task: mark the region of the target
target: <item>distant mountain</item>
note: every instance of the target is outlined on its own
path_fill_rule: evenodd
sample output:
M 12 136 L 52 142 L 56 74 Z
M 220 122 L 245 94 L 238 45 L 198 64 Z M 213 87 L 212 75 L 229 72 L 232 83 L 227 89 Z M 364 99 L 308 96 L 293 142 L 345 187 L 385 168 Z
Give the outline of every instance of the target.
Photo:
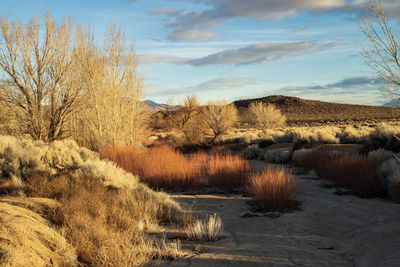
M 400 98 L 396 98 L 398 99 L 394 99 L 382 105 L 382 106 L 387 107 L 400 107 Z
M 400 107 L 393 107 L 371 106 L 363 105 L 343 104 L 326 102 L 315 100 L 308 100 L 296 97 L 277 95 L 273 95 L 271 96 L 254 99 L 247 99 L 235 101 L 234 104 L 240 109 L 245 109 L 253 102 L 259 102 L 259 101 L 270 104 L 273 104 L 280 109 L 283 114 L 286 115 L 288 123 L 311 123 L 315 122 L 319 123 L 330 122 L 367 121 L 376 122 L 388 120 L 400 120 Z
M 157 103 L 151 100 L 146 100 L 142 102 L 147 105 L 150 108 L 154 110 L 170 108 L 168 109 L 177 109 L 181 107 L 182 106 L 177 105 L 173 105 L 163 104 Z

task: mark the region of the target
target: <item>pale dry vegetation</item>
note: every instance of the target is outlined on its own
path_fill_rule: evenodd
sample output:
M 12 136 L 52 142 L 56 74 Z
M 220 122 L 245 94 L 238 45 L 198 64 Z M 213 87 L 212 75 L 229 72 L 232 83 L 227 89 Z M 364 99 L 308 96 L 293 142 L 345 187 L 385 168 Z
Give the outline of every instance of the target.
M 153 242 L 145 233 L 157 230 L 159 223 L 171 220 L 169 213 L 143 191 L 111 187 L 105 186 L 99 179 L 88 176 L 75 176 L 69 173 L 51 176 L 46 176 L 41 173 L 30 177 L 27 181 L 26 191 L 29 197 L 39 197 L 55 199 L 61 204 L 54 210 L 45 216 L 58 227 L 68 241 L 75 247 L 79 262 L 86 265 L 93 266 L 109 265 L 116 266 L 135 266 L 142 265 L 151 259 L 162 257 L 153 246 Z
M 292 126 L 280 129 L 267 129 L 262 131 L 258 129 L 246 129 L 236 130 L 232 133 L 228 134 L 223 137 L 224 142 L 234 142 L 251 143 L 263 141 L 269 141 L 275 143 L 315 144 L 363 144 L 376 149 L 395 141 L 395 136 L 400 135 L 400 127 L 398 124 L 382 123 L 368 126 L 358 125 L 337 126 L 303 127 Z
M 95 153 L 79 147 L 72 141 L 58 141 L 48 144 L 27 139 L 18 139 L 14 137 L 0 137 L 0 164 L 3 180 L 2 193 L 11 193 L 14 198 L 2 198 L 0 205 L 0 216 L 7 226 L 1 229 L 2 239 L 0 245 L 2 252 L 1 264 L 13 266 L 29 265 L 34 266 L 45 266 L 49 262 L 58 265 L 73 265 L 100 266 L 104 265 L 121 266 L 140 266 L 155 258 L 163 259 L 180 257 L 184 254 L 177 243 L 171 244 L 159 239 L 150 238 L 147 233 L 158 231 L 161 224 L 178 221 L 182 218 L 182 209 L 167 194 L 153 191 L 139 181 L 137 177 L 120 169 L 110 162 L 101 161 Z M 7 205 L 2 203 L 7 200 Z M 30 225 L 26 230 L 21 230 Z

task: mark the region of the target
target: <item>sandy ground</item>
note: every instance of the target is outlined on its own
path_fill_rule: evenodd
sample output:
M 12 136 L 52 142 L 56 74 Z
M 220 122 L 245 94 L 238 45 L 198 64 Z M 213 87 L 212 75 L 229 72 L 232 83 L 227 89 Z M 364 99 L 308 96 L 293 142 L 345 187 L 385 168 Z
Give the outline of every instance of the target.
M 193 249 L 199 253 L 177 261 L 165 262 L 161 266 L 285 266 L 400 266 L 400 204 L 378 199 L 361 199 L 354 196 L 334 194 L 335 189 L 324 188 L 320 186 L 321 181 L 304 174 L 295 176 L 298 187 L 298 194 L 297 199 L 302 202 L 302 210 L 284 214 L 276 218 L 260 213 L 252 213 L 247 202 L 248 198 L 232 195 L 213 194 L 205 195 L 175 195 L 175 199 L 188 209 L 193 209 L 200 216 L 216 213 L 220 215 L 223 221 L 226 238 L 212 243 L 197 244 L 189 241 L 184 241 L 183 246 L 188 249 Z M 241 217 L 246 214 L 255 217 Z

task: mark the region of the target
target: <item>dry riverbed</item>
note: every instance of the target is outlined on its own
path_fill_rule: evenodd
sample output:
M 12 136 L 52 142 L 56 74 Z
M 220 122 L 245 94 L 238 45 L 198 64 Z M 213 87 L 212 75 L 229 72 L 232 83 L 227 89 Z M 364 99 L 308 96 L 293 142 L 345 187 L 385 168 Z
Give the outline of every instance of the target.
M 262 266 L 400 266 L 400 204 L 380 199 L 361 199 L 355 196 L 334 194 L 335 189 L 325 188 L 319 186 L 324 182 L 306 174 L 296 174 L 295 178 L 298 186 L 298 198 L 302 203 L 300 211 L 282 214 L 267 214 L 252 212 L 250 207 L 247 203 L 249 198 L 233 195 L 220 194 L 186 195 L 174 195 L 175 199 L 188 209 L 194 210 L 195 214 L 200 217 L 215 213 L 221 216 L 224 226 L 225 238 L 216 242 L 200 244 L 190 241 L 182 241 L 183 248 L 192 250 L 194 254 L 178 261 L 164 262 L 162 266 Z

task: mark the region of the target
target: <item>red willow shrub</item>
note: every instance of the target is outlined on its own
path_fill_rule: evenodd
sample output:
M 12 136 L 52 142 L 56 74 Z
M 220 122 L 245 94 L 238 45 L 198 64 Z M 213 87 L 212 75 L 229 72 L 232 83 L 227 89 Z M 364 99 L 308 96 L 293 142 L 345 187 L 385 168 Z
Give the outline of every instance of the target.
M 296 207 L 299 202 L 293 201 L 296 190 L 296 185 L 292 173 L 284 170 L 285 169 L 276 169 L 268 167 L 262 171 L 254 174 L 249 179 L 247 188 L 248 192 L 254 196 L 258 206 L 267 211 L 281 211 Z
M 106 149 L 101 151 L 102 156 L 113 161 L 120 167 L 127 171 L 139 176 L 142 181 L 147 183 L 154 188 L 179 189 L 192 189 L 204 186 L 208 186 L 219 187 L 230 190 L 235 187 L 239 187 L 245 184 L 246 179 L 251 170 L 250 165 L 247 160 L 235 155 L 231 155 L 224 153 L 218 151 L 210 154 L 203 152 L 199 152 L 186 156 L 179 152 L 167 146 L 157 146 L 145 151 L 138 151 L 137 149 L 129 147 L 117 147 Z
M 357 195 L 365 197 L 382 196 L 387 194 L 385 185 L 383 180 L 379 174 L 379 162 L 369 159 L 365 156 L 352 156 L 347 154 L 341 155 L 330 152 L 314 150 L 307 153 L 298 160 L 296 163 L 308 169 L 314 169 L 321 178 L 331 181 L 338 186 L 347 188 L 355 192 Z

